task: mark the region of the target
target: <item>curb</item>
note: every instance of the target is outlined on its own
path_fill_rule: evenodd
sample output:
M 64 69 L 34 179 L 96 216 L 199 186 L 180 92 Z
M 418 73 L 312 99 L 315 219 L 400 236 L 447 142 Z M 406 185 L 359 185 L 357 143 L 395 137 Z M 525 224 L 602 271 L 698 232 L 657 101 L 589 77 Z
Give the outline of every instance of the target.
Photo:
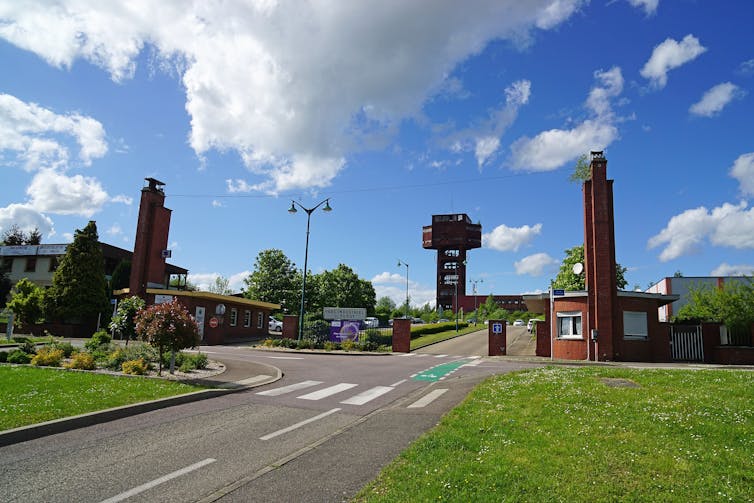
M 270 365 L 258 363 L 274 370 L 274 376 L 264 380 L 247 385 L 232 382 L 220 383 L 216 381 L 201 380 L 191 381 L 196 384 L 213 385 L 217 387 L 211 389 L 198 391 L 180 395 L 107 409 L 20 427 L 0 432 L 0 447 L 36 439 L 85 427 L 103 423 L 165 408 L 217 397 L 253 388 L 274 382 L 282 378 L 282 371 L 278 368 Z

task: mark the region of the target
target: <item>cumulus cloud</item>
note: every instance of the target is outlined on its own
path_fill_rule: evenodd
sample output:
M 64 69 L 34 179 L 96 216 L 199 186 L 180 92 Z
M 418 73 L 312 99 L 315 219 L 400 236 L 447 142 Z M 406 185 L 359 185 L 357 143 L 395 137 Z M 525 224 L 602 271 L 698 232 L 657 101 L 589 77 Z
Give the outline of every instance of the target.
M 737 69 L 737 73 L 747 76 L 754 74 L 754 57 L 741 63 Z
M 707 49 L 701 45 L 698 39 L 689 33 L 679 42 L 671 38 L 668 38 L 654 48 L 652 54 L 639 73 L 648 80 L 650 80 L 651 86 L 657 89 L 663 88 L 667 83 L 667 73 L 671 70 L 679 67 L 693 60 L 706 51 Z
M 84 165 L 90 165 L 93 159 L 103 157 L 107 151 L 104 128 L 101 123 L 90 117 L 76 113 L 58 114 L 33 103 L 27 103 L 9 94 L 0 94 L 0 151 L 14 152 L 17 159 L 28 171 L 44 167 L 66 167 L 69 161 L 69 148 L 66 143 L 66 138 L 72 138 L 78 144 L 79 150 L 78 157 Z
M 631 5 L 638 8 L 643 8 L 647 16 L 655 14 L 660 0 L 627 0 Z
M 28 232 L 37 228 L 42 235 L 54 235 L 55 233 L 52 220 L 28 204 L 19 204 L 15 203 L 0 209 L 0 232 L 4 232 L 15 224 L 23 231 Z
M 251 271 L 246 270 L 233 274 L 229 277 L 228 277 L 216 272 L 206 273 L 193 273 L 188 275 L 188 281 L 197 287 L 200 291 L 207 291 L 210 287 L 214 285 L 217 278 L 222 276 L 228 278 L 228 288 L 234 292 L 241 292 L 245 287 L 244 281 L 251 273 Z
M 29 205 L 38 211 L 61 214 L 80 215 L 88 218 L 100 210 L 103 205 L 109 200 L 108 194 L 96 179 L 79 175 L 69 176 L 52 169 L 42 169 L 36 173 L 26 191 L 30 198 Z
M 618 137 L 618 130 L 615 125 L 616 119 L 612 110 L 611 101 L 622 93 L 624 81 L 620 67 L 614 67 L 606 71 L 599 70 L 593 74 L 598 83 L 590 91 L 584 106 L 594 116 L 585 120 L 571 129 L 553 129 L 541 132 L 533 138 L 523 137 L 516 140 L 511 146 L 511 165 L 515 170 L 548 171 L 553 170 L 591 150 L 603 150 Z
M 705 206 L 687 210 L 680 214 L 672 217 L 664 229 L 648 240 L 648 248 L 654 248 L 665 245 L 659 257 L 663 262 L 683 256 L 699 252 L 702 246 L 706 241 L 715 246 L 723 246 L 741 249 L 754 249 L 754 208 L 747 210 L 747 203 L 743 201 L 736 205 L 726 203 L 709 211 Z
M 689 108 L 689 112 L 694 115 L 705 117 L 711 117 L 719 114 L 725 106 L 735 99 L 743 97 L 746 93 L 735 85 L 729 82 L 725 82 L 717 85 L 705 92 L 699 102 L 695 103 Z
M 526 225 L 517 228 L 509 227 L 503 224 L 498 226 L 489 233 L 482 234 L 482 247 L 502 251 L 516 251 L 523 246 L 529 244 L 535 237 L 541 233 L 542 225 L 543 224 L 539 223 L 532 226 Z
M 746 195 L 754 195 L 754 152 L 743 154 L 736 159 L 729 173 L 732 177 L 737 179 L 739 183 L 741 192 Z
M 724 262 L 723 261 L 718 267 L 711 271 L 710 276 L 750 276 L 754 275 L 754 265 L 730 265 Z
M 518 261 L 514 262 L 514 267 L 517 275 L 523 275 L 540 276 L 548 271 L 553 270 L 559 265 L 558 261 L 545 253 L 538 253 L 525 257 Z
M 72 0 L 41 4 L 7 2 L 0 4 L 0 37 L 40 56 L 57 67 L 69 67 L 79 58 L 105 69 L 116 82 L 133 77 L 138 56 L 147 45 L 157 60 L 156 68 L 169 67 L 180 76 L 186 93 L 186 109 L 192 122 L 188 141 L 199 156 L 212 149 L 238 150 L 251 172 L 261 179 L 252 189 L 273 192 L 296 188 L 325 187 L 345 168 L 347 155 L 369 143 L 369 136 L 393 135 L 403 121 L 420 116 L 426 100 L 434 96 L 457 65 L 496 39 L 520 39 L 533 29 L 553 29 L 586 3 L 582 0 L 486 0 L 469 4 L 461 2 L 437 3 L 429 10 L 424 3 L 397 0 L 372 3 L 334 2 L 200 2 L 135 0 L 124 3 Z
M 133 202 L 133 198 L 125 195 L 119 195 L 112 198 L 110 202 L 117 203 L 121 203 L 130 206 Z
M 405 305 L 406 295 L 406 279 L 405 275 L 391 272 L 383 272 L 374 276 L 371 280 L 374 287 L 377 298 L 386 296 L 392 299 L 397 306 Z M 414 281 L 409 280 L 409 290 L 410 304 L 416 306 L 421 306 L 428 303 L 433 306 L 435 302 L 435 292 L 434 288 L 429 288 Z

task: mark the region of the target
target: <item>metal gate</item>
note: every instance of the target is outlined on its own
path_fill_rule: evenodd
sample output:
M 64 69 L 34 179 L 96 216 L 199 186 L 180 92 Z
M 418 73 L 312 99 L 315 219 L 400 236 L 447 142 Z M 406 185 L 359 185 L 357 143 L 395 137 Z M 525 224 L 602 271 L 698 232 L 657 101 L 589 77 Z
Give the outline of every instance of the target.
M 704 361 L 703 346 L 703 340 L 701 326 L 697 325 L 672 325 L 670 335 L 671 355 L 671 359 L 677 361 Z

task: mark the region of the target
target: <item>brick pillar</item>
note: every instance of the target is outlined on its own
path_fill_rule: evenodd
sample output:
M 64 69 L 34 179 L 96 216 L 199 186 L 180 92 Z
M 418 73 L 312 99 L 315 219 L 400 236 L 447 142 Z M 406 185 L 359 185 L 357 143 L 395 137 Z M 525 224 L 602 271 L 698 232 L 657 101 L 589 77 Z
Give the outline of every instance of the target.
M 395 352 L 410 353 L 410 342 L 411 320 L 407 319 L 394 319 L 393 324 L 392 347 L 392 351 Z
M 592 152 L 591 169 L 591 179 L 584 182 L 585 262 L 586 285 L 588 292 L 588 320 L 582 320 L 583 334 L 585 338 L 589 337 L 593 328 L 599 333 L 597 348 L 600 360 L 613 360 L 616 347 L 621 336 L 617 329 L 618 313 L 613 206 L 613 180 L 606 179 L 606 168 L 607 162 L 601 152 Z
M 507 345 L 506 324 L 504 320 L 489 320 L 488 329 L 488 356 L 501 356 L 506 355 Z
M 299 319 L 298 315 L 284 315 L 283 319 L 282 338 L 293 339 L 298 339 L 298 327 Z
M 146 290 L 150 284 L 167 286 L 165 259 L 162 255 L 162 250 L 167 249 L 171 210 L 164 207 L 165 194 L 162 188 L 163 183 L 152 178 L 147 178 L 149 185 L 142 190 L 129 283 L 130 294 L 140 296 L 146 300 Z

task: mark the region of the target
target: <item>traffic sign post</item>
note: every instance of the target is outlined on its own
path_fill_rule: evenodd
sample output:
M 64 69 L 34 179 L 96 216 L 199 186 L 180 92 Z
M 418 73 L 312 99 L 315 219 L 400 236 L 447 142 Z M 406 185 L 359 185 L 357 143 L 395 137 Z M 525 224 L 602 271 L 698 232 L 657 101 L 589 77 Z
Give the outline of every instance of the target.
M 506 355 L 506 325 L 504 320 L 489 320 L 488 331 L 488 356 L 502 356 Z
M 219 324 L 219 322 L 218 318 L 214 317 L 211 317 L 208 324 L 210 328 L 217 328 Z

